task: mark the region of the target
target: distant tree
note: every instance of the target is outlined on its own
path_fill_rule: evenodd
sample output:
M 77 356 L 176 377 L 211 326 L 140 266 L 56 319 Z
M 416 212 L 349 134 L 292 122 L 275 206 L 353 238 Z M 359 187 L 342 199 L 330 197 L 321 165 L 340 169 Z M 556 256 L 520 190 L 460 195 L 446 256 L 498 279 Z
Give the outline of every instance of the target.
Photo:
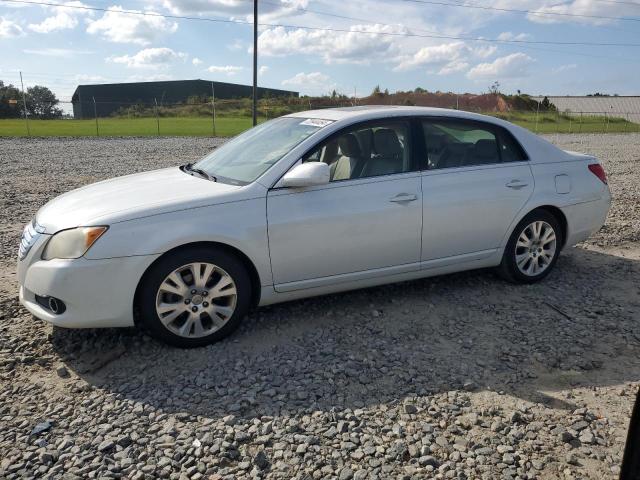
M 389 90 L 386 88 L 385 87 L 384 94 L 386 96 L 390 95 L 389 94 Z
M 521 91 L 519 88 L 517 91 L 517 95 L 521 95 Z
M 373 90 L 371 95 L 373 96 L 377 96 L 381 95 L 381 90 L 379 85 L 376 85 Z
M 555 111 L 556 109 L 555 105 L 549 101 L 548 97 L 546 96 L 545 96 L 540 104 L 540 109 L 544 111 Z
M 27 99 L 27 111 L 31 117 L 42 119 L 56 119 L 62 117 L 62 110 L 57 107 L 59 101 L 53 92 L 45 86 L 36 86 L 28 88 L 26 93 Z
M 417 87 L 414 89 L 414 93 L 421 94 L 427 93 L 429 92 L 425 89 L 421 87 Z
M 493 83 L 489 88 L 489 92 L 492 94 L 499 94 L 500 92 L 500 84 L 497 80 L 493 82 Z
M 0 118 L 19 118 L 23 113 L 23 105 L 21 94 L 18 88 L 15 87 L 11 84 L 4 84 L 4 82 L 0 80 Z
M 336 99 L 338 95 L 335 89 L 334 88 L 331 94 L 331 98 L 333 99 Z

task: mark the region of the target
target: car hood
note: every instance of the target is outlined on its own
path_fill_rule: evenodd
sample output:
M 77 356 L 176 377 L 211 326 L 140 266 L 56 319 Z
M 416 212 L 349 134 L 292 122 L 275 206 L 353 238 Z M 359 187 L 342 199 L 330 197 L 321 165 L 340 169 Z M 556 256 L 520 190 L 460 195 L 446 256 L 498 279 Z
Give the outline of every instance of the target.
M 81 226 L 109 224 L 151 215 L 230 201 L 243 187 L 219 183 L 188 174 L 175 167 L 129 175 L 95 183 L 69 192 L 54 198 L 39 210 L 36 216 L 37 223 L 43 227 L 46 233 L 54 233 L 59 230 Z

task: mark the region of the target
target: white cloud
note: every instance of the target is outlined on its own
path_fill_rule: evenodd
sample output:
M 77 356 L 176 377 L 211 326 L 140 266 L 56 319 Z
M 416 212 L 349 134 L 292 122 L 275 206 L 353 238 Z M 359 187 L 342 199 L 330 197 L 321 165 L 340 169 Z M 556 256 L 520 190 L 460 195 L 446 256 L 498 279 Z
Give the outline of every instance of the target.
M 308 73 L 300 72 L 293 77 L 282 81 L 282 86 L 290 86 L 298 88 L 309 94 L 323 94 L 329 92 L 335 88 L 335 84 L 330 82 L 330 77 L 320 72 L 314 72 Z
M 534 14 L 530 14 L 526 17 L 531 21 L 539 23 L 566 23 L 570 22 L 577 23 L 602 24 L 615 22 L 615 20 L 599 18 L 588 18 L 592 17 L 637 17 L 638 13 L 637 4 L 632 2 L 620 2 L 616 3 L 606 2 L 599 0 L 574 0 L 568 3 L 559 3 L 555 1 L 546 0 L 542 6 L 533 2 L 529 9 Z M 539 15 L 539 13 L 553 13 L 561 15 Z M 583 15 L 588 17 L 582 17 L 578 15 Z
M 192 60 L 192 64 L 196 66 L 200 65 L 204 62 L 202 60 L 196 57 L 195 56 Z
M 398 62 L 394 69 L 396 71 L 404 71 L 426 66 L 433 67 L 437 67 L 436 73 L 440 75 L 446 75 L 463 71 L 469 67 L 470 60 L 474 58 L 485 58 L 494 54 L 497 50 L 495 46 L 471 47 L 463 42 L 451 42 L 438 45 L 423 47 L 413 54 L 400 56 L 395 60 Z
M 234 75 L 241 71 L 243 67 L 227 65 L 225 66 L 211 66 L 207 68 L 207 71 L 211 73 L 217 73 L 224 74 L 229 76 Z
M 129 76 L 126 80 L 128 82 L 143 82 L 158 81 L 162 81 L 173 80 L 173 76 L 169 74 L 159 73 L 152 74 L 143 74 L 145 75 L 138 74 Z
M 164 68 L 174 61 L 186 58 L 186 54 L 181 52 L 177 52 L 169 48 L 163 47 L 165 48 L 150 48 L 144 49 L 133 55 L 125 55 L 118 57 L 110 57 L 106 60 L 115 63 L 125 64 L 128 68 Z
M 24 49 L 23 53 L 42 56 L 51 57 L 70 58 L 79 55 L 89 55 L 94 53 L 93 51 L 85 50 L 68 49 L 60 48 L 39 48 L 37 49 Z
M 503 32 L 498 35 L 497 39 L 505 41 L 517 40 L 518 41 L 527 40 L 531 38 L 531 35 L 524 33 L 515 34 L 511 32 L 507 31 L 508 32 Z
M 0 17 L 0 38 L 11 38 L 20 36 L 24 35 L 23 29 L 16 23 L 6 19 L 4 17 Z
M 567 64 L 561 65 L 552 69 L 552 73 L 556 74 L 577 68 L 577 64 L 573 63 L 569 64 Z
M 248 20 L 252 18 L 253 6 L 252 2 L 245 0 L 163 0 L 161 5 L 173 14 L 180 15 L 210 15 L 238 17 L 242 17 Z M 285 16 L 294 15 L 299 8 L 306 8 L 308 4 L 308 0 L 274 0 L 260 5 L 260 17 L 262 21 L 268 21 Z M 148 0 L 151 4 L 160 2 Z
M 465 61 L 454 60 L 454 61 L 448 63 L 444 66 L 438 71 L 438 75 L 449 75 L 454 73 L 458 73 L 467 70 L 469 67 L 469 63 Z
M 260 66 L 258 70 L 258 75 L 261 76 L 262 76 L 267 73 L 268 70 L 269 72 L 269 67 L 264 65 L 262 66 Z
M 91 34 L 99 34 L 108 41 L 119 43 L 133 43 L 141 45 L 147 45 L 156 39 L 162 38 L 166 39 L 166 35 L 177 31 L 178 24 L 162 17 L 152 16 L 133 15 L 118 13 L 124 9 L 119 6 L 112 6 L 109 12 L 105 13 L 103 17 L 88 24 L 87 32 Z M 148 10 L 147 13 L 155 13 Z
M 517 52 L 503 57 L 496 58 L 493 62 L 479 64 L 474 67 L 467 73 L 467 77 L 471 79 L 484 79 L 488 78 L 498 80 L 506 78 L 526 77 L 528 66 L 535 61 L 529 56 L 521 52 Z
M 376 24 L 372 25 L 354 25 L 349 28 L 350 32 L 338 32 L 312 31 L 303 29 L 287 30 L 281 26 L 265 30 L 258 37 L 260 55 L 271 56 L 297 55 L 318 56 L 327 64 L 340 63 L 368 64 L 374 61 L 383 61 L 393 55 L 394 37 L 383 34 L 407 31 L 402 27 Z
M 33 24 L 29 24 L 29 29 L 38 33 L 49 33 L 55 31 L 75 28 L 79 22 L 79 18 L 86 16 L 90 16 L 94 13 L 88 10 L 84 10 L 72 7 L 86 7 L 86 5 L 79 1 L 71 1 L 60 4 L 65 5 L 73 8 L 55 7 L 46 6 L 47 9 L 56 13 L 52 16 L 48 17 L 39 23 Z
M 400 59 L 398 64 L 393 70 L 402 71 L 421 66 L 437 64 L 446 64 L 457 61 L 461 57 L 468 52 L 468 47 L 462 42 L 449 43 L 424 47 L 420 49 L 414 54 Z
M 104 82 L 107 80 L 105 78 L 99 75 L 79 74 L 75 76 L 75 81 L 79 83 L 83 82 L 90 83 L 99 83 Z

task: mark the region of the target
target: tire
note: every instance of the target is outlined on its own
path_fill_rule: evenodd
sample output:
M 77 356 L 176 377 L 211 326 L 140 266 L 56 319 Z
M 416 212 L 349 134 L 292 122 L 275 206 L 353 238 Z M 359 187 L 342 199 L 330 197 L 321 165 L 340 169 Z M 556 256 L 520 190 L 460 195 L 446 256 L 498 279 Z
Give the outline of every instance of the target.
M 221 249 L 204 247 L 195 247 L 179 250 L 161 258 L 145 273 L 140 288 L 137 305 L 139 314 L 140 324 L 154 337 L 168 344 L 183 348 L 199 347 L 219 341 L 232 333 L 239 325 L 248 312 L 251 301 L 251 283 L 249 275 L 242 262 L 236 257 Z
M 546 210 L 539 209 L 531 212 L 524 217 L 514 229 L 506 245 L 501 263 L 497 270 L 500 276 L 513 283 L 528 284 L 538 282 L 547 276 L 554 267 L 563 244 L 563 238 L 561 226 L 557 218 Z M 551 229 L 554 240 L 548 236 Z

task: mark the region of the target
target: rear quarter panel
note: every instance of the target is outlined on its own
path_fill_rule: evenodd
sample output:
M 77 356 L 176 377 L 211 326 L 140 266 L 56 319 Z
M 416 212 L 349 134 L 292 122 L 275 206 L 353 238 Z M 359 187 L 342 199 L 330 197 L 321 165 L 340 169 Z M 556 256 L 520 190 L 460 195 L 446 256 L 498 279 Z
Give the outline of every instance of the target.
M 534 192 L 526 206 L 510 228 L 510 233 L 517 223 L 528 213 L 536 208 L 543 206 L 554 206 L 559 208 L 564 214 L 567 221 L 567 232 L 566 245 L 573 245 L 585 239 L 603 225 L 610 205 L 610 195 L 608 186 L 603 183 L 588 169 L 588 165 L 597 162 L 595 158 L 585 156 L 579 159 L 565 159 L 555 162 L 537 162 L 533 158 L 530 164 L 535 183 Z M 504 239 L 505 244 L 508 239 L 508 235 Z

